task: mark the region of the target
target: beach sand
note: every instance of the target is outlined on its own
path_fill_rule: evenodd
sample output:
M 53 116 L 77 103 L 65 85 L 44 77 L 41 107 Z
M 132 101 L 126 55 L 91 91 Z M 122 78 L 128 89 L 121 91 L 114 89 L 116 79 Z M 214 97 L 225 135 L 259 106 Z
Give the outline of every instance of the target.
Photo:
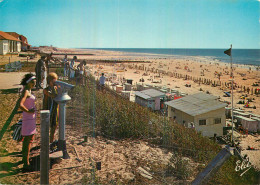
M 100 75 L 103 71 L 107 77 L 109 73 L 113 73 L 117 74 L 118 78 L 114 80 L 121 84 L 123 78 L 133 80 L 133 84 L 139 83 L 140 79 L 143 78 L 144 80 L 143 84 L 160 86 L 163 88 L 168 88 L 177 90 L 182 93 L 189 94 L 189 95 L 203 91 L 219 97 L 221 101 L 230 102 L 231 104 L 231 97 L 225 97 L 225 92 L 231 92 L 230 64 L 214 60 L 212 61 L 207 58 L 199 57 L 183 57 L 181 58 L 158 55 L 144 54 L 135 54 L 129 55 L 128 53 L 109 51 L 102 51 L 88 50 L 87 53 L 91 53 L 94 55 L 79 55 L 77 59 L 83 59 L 87 60 L 87 65 L 91 70 L 93 74 Z M 249 112 L 260 115 L 260 95 L 255 95 L 255 90 L 260 88 L 260 75 L 260 71 L 253 70 L 254 66 L 250 66 L 233 64 L 234 73 L 234 107 L 243 109 Z M 249 104 L 250 108 L 244 108 L 244 104 L 236 104 L 240 101 L 248 101 L 240 98 L 243 95 L 247 96 L 247 99 L 251 99 L 254 101 Z M 203 84 L 202 80 L 206 80 L 211 81 L 210 85 Z M 106 60 L 111 63 L 97 62 L 98 61 L 104 61 Z M 194 80 L 198 80 L 201 78 L 201 82 L 194 82 Z M 212 86 L 214 82 L 220 86 Z M 174 73 L 183 77 L 179 77 L 174 76 Z M 185 87 L 187 83 L 192 87 Z M 252 86 L 254 83 L 259 85 L 259 86 Z M 256 105 L 256 109 L 252 108 Z M 187 79 L 184 78 L 187 74 Z M 220 78 L 218 74 L 221 73 Z
M 241 153 L 243 156 L 246 155 L 249 157 L 249 161 L 251 162 L 252 166 L 253 166 L 257 169 L 260 170 L 260 138 L 259 134 L 258 136 L 255 136 L 250 135 L 243 137 L 241 140 L 240 146 L 241 148 Z M 255 150 L 248 150 L 248 146 L 253 148 Z

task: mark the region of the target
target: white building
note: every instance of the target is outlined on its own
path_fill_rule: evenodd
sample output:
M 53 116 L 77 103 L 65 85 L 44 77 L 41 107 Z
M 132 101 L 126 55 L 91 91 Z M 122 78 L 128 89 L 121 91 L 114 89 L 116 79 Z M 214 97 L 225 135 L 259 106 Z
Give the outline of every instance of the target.
M 226 118 L 225 113 L 225 108 L 226 104 L 219 102 L 217 97 L 208 94 L 202 93 L 196 93 L 198 94 L 191 95 L 178 99 L 170 101 L 165 103 L 168 107 L 168 117 L 175 119 L 177 123 L 182 124 L 187 127 L 195 127 L 196 131 L 201 132 L 203 136 L 213 137 L 214 135 L 221 136 L 223 135 L 223 127 L 225 127 L 225 122 Z
M 0 55 L 4 55 L 8 53 L 13 53 L 20 52 L 21 50 L 21 40 L 20 40 L 9 34 L 5 32 L 1 31 L 0 32 Z
M 22 51 L 26 51 L 31 48 L 29 47 L 31 46 L 28 42 L 27 38 L 26 37 L 15 32 L 5 32 L 12 36 L 20 40 L 21 42 L 21 49 Z

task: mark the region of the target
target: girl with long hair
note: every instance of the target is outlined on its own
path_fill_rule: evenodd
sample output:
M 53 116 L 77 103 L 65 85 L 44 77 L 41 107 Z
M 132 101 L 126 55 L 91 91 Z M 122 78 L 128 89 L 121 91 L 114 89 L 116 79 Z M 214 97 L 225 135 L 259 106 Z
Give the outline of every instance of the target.
M 30 73 L 25 75 L 20 84 L 24 86 L 24 88 L 22 91 L 21 99 L 20 104 L 20 108 L 23 112 L 22 119 L 22 128 L 21 133 L 23 137 L 22 156 L 23 156 L 22 161 L 24 165 L 24 168 L 30 168 L 29 158 L 29 154 L 31 146 L 32 140 L 33 142 L 34 135 L 36 131 L 36 108 L 35 103 L 36 99 L 34 95 L 31 93 L 31 89 L 36 85 L 36 77 L 32 74 Z

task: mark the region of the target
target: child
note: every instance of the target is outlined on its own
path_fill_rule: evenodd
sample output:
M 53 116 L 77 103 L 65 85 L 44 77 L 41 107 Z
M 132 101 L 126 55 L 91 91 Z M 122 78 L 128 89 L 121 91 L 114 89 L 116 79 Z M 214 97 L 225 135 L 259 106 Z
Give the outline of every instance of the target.
M 44 95 L 43 102 L 43 109 L 46 110 L 50 110 L 50 128 L 51 126 L 50 135 L 50 143 L 52 143 L 54 139 L 55 129 L 56 131 L 57 125 L 58 111 L 58 106 L 57 102 L 54 101 L 54 99 L 57 95 L 57 86 L 55 86 L 55 83 L 58 78 L 57 74 L 53 72 L 52 72 L 48 74 L 47 79 L 47 86 L 43 91 Z
M 30 169 L 29 156 L 29 154 L 31 146 L 32 140 L 33 142 L 34 135 L 36 131 L 36 108 L 35 103 L 36 99 L 34 95 L 32 93 L 31 95 L 31 90 L 36 84 L 36 77 L 32 74 L 26 74 L 22 80 L 20 84 L 24 86 L 24 88 L 22 92 L 20 104 L 20 108 L 23 112 L 22 119 L 23 120 L 21 133 L 23 137 L 22 156 L 23 156 L 22 161 L 24 165 L 24 169 Z

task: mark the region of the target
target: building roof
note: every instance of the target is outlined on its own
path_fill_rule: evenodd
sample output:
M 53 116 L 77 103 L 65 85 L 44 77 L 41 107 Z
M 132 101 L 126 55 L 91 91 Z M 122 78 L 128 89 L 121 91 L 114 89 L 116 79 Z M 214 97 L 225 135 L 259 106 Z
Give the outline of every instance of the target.
M 144 99 L 148 99 L 162 96 L 166 96 L 165 93 L 163 93 L 157 90 L 153 89 L 149 89 L 141 91 L 137 91 L 136 90 L 135 95 L 140 97 Z
M 251 114 L 243 112 L 233 111 L 233 113 L 239 115 L 244 116 L 249 115 Z
M 239 118 L 243 120 L 249 121 L 253 121 L 253 122 L 257 121 L 257 120 L 249 118 L 243 116 L 239 116 L 235 115 L 235 118 Z
M 191 95 L 185 97 L 167 102 L 165 104 L 169 106 L 179 110 L 188 114 L 192 116 L 194 116 L 209 112 L 215 110 L 225 107 L 227 105 L 226 103 L 222 103 L 217 100 L 218 98 L 215 96 L 203 93 L 199 93 Z
M 135 95 L 140 97 L 144 99 L 150 99 L 151 97 L 145 94 L 140 92 L 141 91 L 137 91 L 136 90 Z
M 18 39 L 24 44 L 30 46 L 28 43 L 27 38 L 26 37 L 15 32 L 5 32 L 13 36 Z
M 255 120 L 260 121 L 260 118 L 258 117 L 251 117 L 251 119 Z
M 32 45 L 28 44 L 28 41 L 26 37 L 22 35 L 20 35 L 20 38 L 23 44 L 30 46 Z
M 153 89 L 149 89 L 141 91 L 141 93 L 145 94 L 151 97 L 165 96 L 165 93 L 163 93 L 160 91 Z
M 8 34 L 13 36 L 18 39 L 19 39 L 19 35 L 20 36 L 18 33 L 14 32 L 5 32 L 8 33 Z
M 5 32 L 1 31 L 0 32 L 0 40 L 7 40 L 20 41 L 20 42 L 22 41 L 9 34 Z

